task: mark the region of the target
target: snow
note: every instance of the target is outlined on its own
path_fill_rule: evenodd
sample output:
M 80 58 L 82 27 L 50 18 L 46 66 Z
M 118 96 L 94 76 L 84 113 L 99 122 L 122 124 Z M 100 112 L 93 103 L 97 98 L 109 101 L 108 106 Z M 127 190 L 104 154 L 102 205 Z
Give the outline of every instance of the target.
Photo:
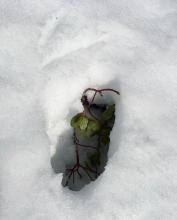
M 134 0 L 130 1 L 124 0 L 85 1 L 37 0 L 26 1 L 8 0 L 0 0 L 0 40 L 1 44 L 0 53 L 0 122 L 1 126 L 0 139 L 0 220 L 50 220 L 57 219 L 68 220 L 83 219 L 136 220 L 177 219 L 177 177 L 176 173 L 177 159 L 177 105 L 176 101 L 177 81 L 177 2 L 170 0 Z M 69 127 L 69 121 L 73 114 L 81 110 L 80 97 L 83 90 L 89 86 L 101 88 L 109 87 L 119 90 L 121 94 L 120 99 L 114 97 L 117 108 L 115 126 L 112 132 L 108 163 L 105 172 L 96 180 L 77 193 L 61 186 L 62 174 L 55 174 L 51 166 L 50 159 L 55 152 L 57 141 Z M 64 160 L 61 155 L 61 168 Z

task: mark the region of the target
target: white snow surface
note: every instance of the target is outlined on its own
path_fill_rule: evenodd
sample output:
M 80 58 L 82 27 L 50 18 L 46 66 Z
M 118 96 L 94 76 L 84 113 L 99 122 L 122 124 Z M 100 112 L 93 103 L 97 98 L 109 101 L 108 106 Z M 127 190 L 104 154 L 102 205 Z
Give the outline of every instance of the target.
M 1 127 L 0 138 L 0 220 L 124 220 L 177 220 L 177 214 L 177 0 L 171 0 L 70 0 L 0 0 L 0 123 Z M 57 139 L 69 128 L 69 121 L 74 112 L 81 111 L 82 107 L 79 101 L 82 91 L 88 87 L 100 88 L 109 87 L 119 90 L 121 94 L 119 99 L 114 96 L 117 106 L 115 126 L 111 136 L 111 142 L 108 161 L 105 172 L 94 182 L 88 185 L 79 192 L 75 192 L 61 186 L 62 174 L 55 174 L 51 167 L 50 158 L 55 151 Z

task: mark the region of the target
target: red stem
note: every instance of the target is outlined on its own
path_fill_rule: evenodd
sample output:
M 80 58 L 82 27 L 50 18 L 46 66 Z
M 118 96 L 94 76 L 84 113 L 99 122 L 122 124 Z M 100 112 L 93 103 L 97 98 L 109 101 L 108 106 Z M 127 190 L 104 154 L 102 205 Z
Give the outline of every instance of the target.
M 95 91 L 97 94 L 97 92 L 101 94 L 103 91 L 109 91 L 114 92 L 119 95 L 121 94 L 116 90 L 108 88 L 98 90 L 98 89 L 91 88 L 87 88 L 83 93 L 84 94 L 88 92 L 89 91 Z

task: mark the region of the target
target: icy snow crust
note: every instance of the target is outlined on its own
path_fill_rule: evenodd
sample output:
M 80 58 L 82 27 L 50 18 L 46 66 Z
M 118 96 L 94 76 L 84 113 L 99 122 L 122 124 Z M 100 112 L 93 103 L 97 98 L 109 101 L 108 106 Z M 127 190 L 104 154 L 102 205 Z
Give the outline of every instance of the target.
M 0 0 L 0 7 L 0 105 L 0 122 L 1 126 L 0 139 L 0 220 L 7 220 L 83 220 L 139 220 L 177 220 L 177 212 L 177 100 L 177 2 L 170 0 L 140 0 L 70 1 L 32 0 L 28 1 Z M 115 126 L 111 134 L 111 143 L 109 153 L 109 160 L 105 171 L 97 180 L 78 192 L 73 192 L 61 186 L 62 174 L 55 174 L 52 169 L 50 159 L 55 152 L 58 141 L 61 136 L 69 127 L 69 121 L 73 114 L 81 110 L 79 99 L 82 92 L 85 88 L 90 87 L 111 87 L 120 91 L 121 95 L 119 100 L 115 99 L 117 106 Z M 61 168 L 64 166 L 63 161 L 67 160 L 67 155 L 62 153 Z

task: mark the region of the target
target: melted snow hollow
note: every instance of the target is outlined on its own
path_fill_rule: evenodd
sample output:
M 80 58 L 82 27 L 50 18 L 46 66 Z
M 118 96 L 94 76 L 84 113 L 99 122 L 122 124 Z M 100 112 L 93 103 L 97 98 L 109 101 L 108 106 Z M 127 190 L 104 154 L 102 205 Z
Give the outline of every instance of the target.
M 83 219 L 88 220 L 125 220 L 155 220 L 159 219 L 168 220 L 177 220 L 177 178 L 176 174 L 177 160 L 177 104 L 176 100 L 177 82 L 177 2 L 170 0 L 134 0 L 130 1 L 124 0 L 87 1 L 35 0 L 28 1 L 0 0 L 0 19 L 1 23 L 0 32 L 0 122 L 1 126 L 0 143 L 0 220 L 52 220 L 56 219 L 69 220 Z M 80 96 L 83 90 L 88 87 L 102 88 L 106 86 L 119 90 L 121 95 L 119 100 L 115 99 L 117 106 L 115 126 L 111 134 L 111 142 L 109 152 L 109 159 L 104 173 L 96 180 L 78 192 L 73 192 L 61 186 L 62 173 L 58 174 L 53 172 L 50 161 L 56 149 L 56 144 L 59 136 L 69 128 L 69 122 L 73 112 L 81 111 Z

